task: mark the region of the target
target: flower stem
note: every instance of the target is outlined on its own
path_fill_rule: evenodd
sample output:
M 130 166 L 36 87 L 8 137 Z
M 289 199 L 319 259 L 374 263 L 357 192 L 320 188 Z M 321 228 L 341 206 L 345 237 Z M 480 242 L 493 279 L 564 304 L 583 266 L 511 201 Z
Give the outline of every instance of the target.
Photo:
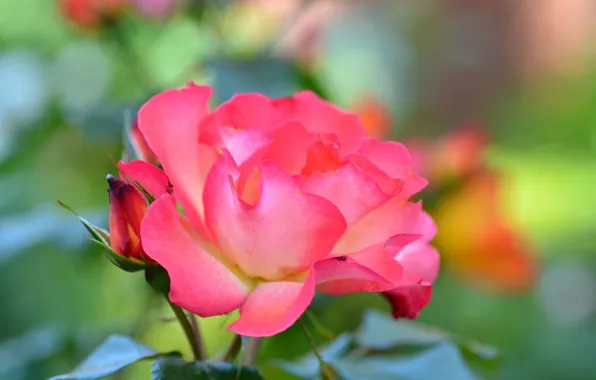
M 298 321 L 298 322 L 313 352 L 318 360 L 321 367 L 322 368 L 324 364 L 322 357 L 318 351 L 316 347 L 316 345 L 312 337 L 308 331 L 307 327 L 302 318 L 301 317 Z
M 242 348 L 242 336 L 240 335 L 235 335 L 235 336 L 228 350 L 224 356 L 223 360 L 229 362 L 233 362 Z
M 318 351 L 315 343 L 312 337 L 308 331 L 307 327 L 302 318 L 299 318 L 298 322 L 309 344 L 319 363 L 320 370 L 320 374 L 323 380 L 330 380 L 337 379 L 333 369 L 328 365 L 324 361 L 321 355 Z
M 257 356 L 261 341 L 261 338 L 256 338 L 252 337 L 254 338 L 250 338 L 249 342 L 247 345 L 246 350 L 246 354 L 244 357 L 243 363 L 241 364 L 249 366 L 253 364 Z
M 197 317 L 195 314 L 188 312 L 187 314 L 190 321 L 194 336 L 195 340 L 204 359 L 207 359 L 208 357 L 206 348 L 200 332 L 200 328 L 198 322 Z
M 201 347 L 198 343 L 194 333 L 193 328 L 188 319 L 183 309 L 172 303 L 168 299 L 168 303 L 178 320 L 187 338 L 192 349 L 195 360 L 203 360 L 207 357 Z

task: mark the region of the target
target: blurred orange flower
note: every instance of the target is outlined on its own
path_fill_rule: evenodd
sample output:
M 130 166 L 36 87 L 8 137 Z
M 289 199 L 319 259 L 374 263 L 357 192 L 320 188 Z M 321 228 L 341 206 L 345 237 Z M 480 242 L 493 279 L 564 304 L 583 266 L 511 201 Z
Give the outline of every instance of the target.
M 497 291 L 523 291 L 533 284 L 538 274 L 538 265 L 530 248 L 519 233 L 502 214 L 502 206 L 500 200 L 501 180 L 497 173 L 484 169 L 471 175 L 459 189 L 443 198 L 434 213 L 439 230 L 437 241 L 445 263 L 455 271 L 462 279 L 472 281 L 478 285 Z
M 357 100 L 353 109 L 360 117 L 361 122 L 368 134 L 376 138 L 381 139 L 385 138 L 391 134 L 392 122 L 393 122 L 391 112 L 385 104 L 373 95 L 366 95 L 361 97 Z
M 83 30 L 90 30 L 100 28 L 111 19 L 115 19 L 125 8 L 129 2 L 128 0 L 60 0 L 60 11 L 66 19 L 72 22 L 78 27 Z

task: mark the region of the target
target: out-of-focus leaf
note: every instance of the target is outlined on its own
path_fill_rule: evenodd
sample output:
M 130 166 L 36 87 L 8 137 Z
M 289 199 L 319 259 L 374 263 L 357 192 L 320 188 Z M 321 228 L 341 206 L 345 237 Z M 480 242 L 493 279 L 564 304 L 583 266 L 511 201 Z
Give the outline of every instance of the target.
M 69 380 L 98 379 L 110 375 L 131 364 L 143 359 L 155 358 L 160 355 L 154 350 L 127 337 L 118 335 L 112 335 L 92 353 L 76 368 L 71 373 L 52 377 L 50 380 Z
M 317 379 L 320 372 L 320 366 L 318 361 L 314 354 L 311 353 L 295 362 L 279 361 L 275 363 L 284 370 L 296 376 L 307 379 Z M 345 333 L 336 338 L 334 341 L 320 351 L 321 356 L 326 363 L 330 363 L 346 354 L 352 341 L 352 335 Z
M 474 341 L 463 338 L 436 328 L 432 328 L 421 323 L 407 320 L 394 320 L 390 316 L 371 310 L 364 314 L 363 322 L 355 337 L 356 342 L 361 346 L 377 350 L 386 350 L 394 347 L 411 345 L 420 346 L 452 341 L 459 347 L 462 355 L 471 360 L 486 367 L 491 367 L 499 358 L 499 352 L 493 347 Z
M 72 218 L 61 211 L 56 209 L 55 205 L 41 205 L 25 213 L 18 214 L 13 216 L 3 215 L 0 219 L 0 262 L 8 260 L 17 255 L 24 252 L 28 249 L 44 242 L 52 242 L 68 249 L 75 249 L 82 246 L 85 242 L 83 235 L 79 229 L 79 223 Z M 95 215 L 101 215 L 97 211 Z
M 334 361 L 333 366 L 345 380 L 374 380 L 383 379 L 426 380 L 434 379 L 449 380 L 473 380 L 477 378 L 474 374 L 466 365 L 460 354 L 458 349 L 453 343 L 443 342 L 412 356 L 397 356 L 393 355 L 366 357 L 357 360 L 345 358 Z
M 295 67 L 292 63 L 273 58 L 265 57 L 248 60 L 212 60 L 207 63 L 207 67 L 211 70 L 214 76 L 214 85 L 217 99 L 222 102 L 230 99 L 233 95 L 238 93 L 257 92 L 272 97 L 288 96 L 300 89 L 296 72 Z
M 434 330 L 423 328 L 414 322 L 403 320 L 397 320 L 373 310 L 364 313 L 363 322 L 359 330 L 355 336 L 356 341 L 362 346 L 376 349 L 388 349 L 400 345 L 420 345 L 433 344 L 448 339 L 447 335 L 439 330 Z
M 125 257 L 115 252 L 110 246 L 110 237 L 108 232 L 92 224 L 77 214 L 71 207 L 60 201 L 58 202 L 61 206 L 75 215 L 81 222 L 91 235 L 91 241 L 102 247 L 109 261 L 121 269 L 128 272 L 133 272 L 143 270 L 146 266 L 145 264 Z
M 206 361 L 204 362 L 187 362 L 178 357 L 162 357 L 155 361 L 153 367 L 153 380 L 264 380 L 255 368 L 251 367 L 238 367 L 231 363 Z
M 0 344 L 0 379 L 12 379 L 11 374 L 16 372 L 25 367 L 33 362 L 44 359 L 56 354 L 66 343 L 67 339 L 64 331 L 54 326 L 37 327 L 18 337 L 5 341 Z

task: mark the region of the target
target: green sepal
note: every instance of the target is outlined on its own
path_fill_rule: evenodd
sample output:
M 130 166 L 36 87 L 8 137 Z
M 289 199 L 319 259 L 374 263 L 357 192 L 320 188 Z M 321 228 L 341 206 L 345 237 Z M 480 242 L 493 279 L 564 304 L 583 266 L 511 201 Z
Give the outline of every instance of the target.
M 161 266 L 156 264 L 156 265 L 147 266 L 145 272 L 145 278 L 147 282 L 154 290 L 167 296 L 170 290 L 170 281 L 169 276 L 166 270 Z
M 69 206 L 58 200 L 59 205 L 69 211 L 77 217 L 90 234 L 89 239 L 96 244 L 103 248 L 105 254 L 109 261 L 119 268 L 127 272 L 134 272 L 142 270 L 148 266 L 145 263 L 124 257 L 113 250 L 110 246 L 110 236 L 108 232 L 103 229 L 92 224 L 81 216 Z

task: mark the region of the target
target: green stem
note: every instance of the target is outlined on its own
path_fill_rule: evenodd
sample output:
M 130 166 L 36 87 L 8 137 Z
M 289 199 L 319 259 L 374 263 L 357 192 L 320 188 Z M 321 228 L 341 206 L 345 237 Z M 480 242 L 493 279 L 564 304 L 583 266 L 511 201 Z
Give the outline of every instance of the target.
M 322 357 L 318 351 L 316 347 L 316 345 L 312 337 L 308 331 L 307 327 L 302 318 L 301 317 L 298 321 L 298 322 L 311 348 L 319 362 L 319 363 L 323 369 L 324 363 Z
M 315 343 L 312 337 L 308 331 L 307 327 L 302 318 L 299 318 L 298 322 L 309 344 L 319 363 L 320 369 L 320 373 L 321 377 L 325 380 L 331 380 L 336 378 L 333 369 L 327 365 L 324 361 L 321 355 L 318 351 Z
M 168 299 L 168 303 L 178 320 L 187 338 L 192 349 L 195 360 L 204 360 L 206 355 L 202 352 L 200 347 L 194 334 L 192 326 L 188 320 L 185 313 L 183 309 L 172 303 Z
M 223 360 L 229 362 L 233 362 L 242 348 L 242 336 L 240 335 L 235 335 L 235 336 L 228 350 L 224 356 Z
M 250 338 L 248 345 L 247 343 L 246 353 L 244 357 L 243 362 L 242 364 L 245 365 L 249 366 L 253 364 L 257 356 L 261 341 L 261 338 Z
M 318 334 L 330 340 L 336 339 L 335 338 L 335 336 L 333 332 L 324 326 L 316 316 L 311 310 L 307 310 L 305 314 L 309 319 Z
M 207 352 L 200 330 L 197 318 L 198 317 L 194 314 L 189 312 L 188 315 L 193 331 L 194 336 L 200 352 L 202 353 L 202 357 L 206 359 L 208 358 Z

